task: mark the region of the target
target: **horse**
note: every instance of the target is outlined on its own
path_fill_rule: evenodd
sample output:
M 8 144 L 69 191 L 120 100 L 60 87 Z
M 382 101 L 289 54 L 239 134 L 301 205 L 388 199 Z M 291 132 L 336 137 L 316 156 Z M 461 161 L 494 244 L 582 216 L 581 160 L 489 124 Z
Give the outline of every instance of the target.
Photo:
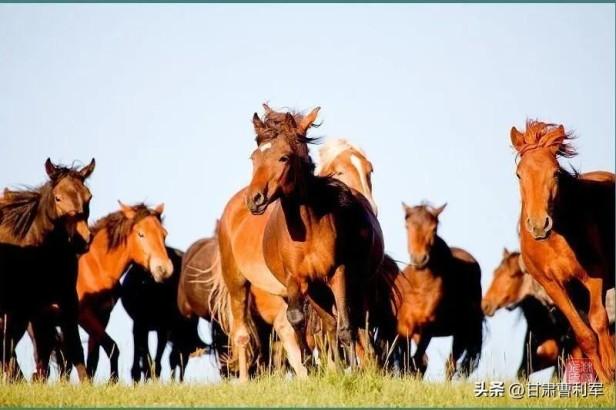
M 180 314 L 177 303 L 177 297 L 183 252 L 170 247 L 165 247 L 173 266 L 173 275 L 161 282 L 155 281 L 149 271 L 137 264 L 132 264 L 126 272 L 121 287 L 121 301 L 127 313 L 133 321 L 134 358 L 131 373 L 134 382 L 138 382 L 143 374 L 146 380 L 152 377 L 151 366 L 152 361 L 149 354 L 148 340 L 147 336 L 149 331 L 155 331 L 157 335 L 157 346 L 154 362 L 154 373 L 156 377 L 160 377 L 162 366 L 162 358 L 167 342 L 171 342 L 173 349 L 169 359 L 173 377 L 178 366 L 180 370 L 180 381 L 184 379 L 184 370 L 190 354 L 198 349 L 204 350 L 209 347 L 199 339 L 197 328 L 198 322 L 197 317 L 187 318 Z
M 120 210 L 112 213 L 97 221 L 92 228 L 93 238 L 89 251 L 79 259 L 79 271 L 76 288 L 79 300 L 79 323 L 89 336 L 87 362 L 87 370 L 90 377 L 95 375 L 99 359 L 99 349 L 101 345 L 110 360 L 110 379 L 115 382 L 118 377 L 118 366 L 119 350 L 117 344 L 105 331 L 112 310 L 120 295 L 120 279 L 130 264 L 136 264 L 146 268 L 157 282 L 162 282 L 172 274 L 173 266 L 165 248 L 164 242 L 167 232 L 162 224 L 163 203 L 151 209 L 143 204 L 129 206 L 119 202 Z
M 63 331 L 68 363 L 76 367 L 80 382 L 87 378 L 77 323 L 77 296 L 75 290 L 78 255 L 89 247 L 91 233 L 88 227 L 89 205 L 92 196 L 85 182 L 95 168 L 95 159 L 81 169 L 56 165 L 48 158 L 45 163 L 45 169 L 49 180 L 38 188 L 18 190 L 5 190 L 0 201 L 0 324 L 3 330 L 1 361 L 4 372 L 8 372 L 10 379 L 23 377 L 17 365 L 10 365 L 15 358 L 14 348 L 26 331 L 29 321 L 34 335 L 35 347 L 38 351 L 36 358 L 36 376 L 43 379 L 47 377 L 52 344 L 48 338 L 57 323 Z
M 521 195 L 520 230 L 521 258 L 528 271 L 542 286 L 570 323 L 580 348 L 590 360 L 601 382 L 613 380 L 616 367 L 616 354 L 609 334 L 608 317 L 603 302 L 606 290 L 614 286 L 614 246 L 614 173 L 595 172 L 584 177 L 575 172 L 566 171 L 559 163 L 558 158 L 571 158 L 577 154 L 571 143 L 572 136 L 563 126 L 528 119 L 524 133 L 512 126 L 510 139 L 518 158 L 516 169 Z M 589 292 L 588 325 L 583 319 L 566 291 L 566 283 L 578 280 Z
M 447 362 L 447 379 L 451 379 L 458 369 L 463 375 L 468 375 L 476 368 L 481 352 L 484 317 L 481 307 L 481 300 L 480 267 L 472 255 L 463 249 L 451 247 L 437 234 L 439 216 L 445 208 L 446 204 L 436 208 L 424 203 L 412 207 L 402 203 L 406 226 L 410 263 L 395 279 L 402 296 L 397 312 L 397 331 L 400 338 L 407 339 L 412 338 L 417 347 L 413 358 L 412 369 L 423 376 L 427 367 L 425 352 L 432 337 L 445 336 L 453 336 L 452 352 Z M 458 359 L 464 354 L 461 363 L 457 368 Z
M 520 265 L 520 253 L 515 251 L 511 252 L 504 248 L 502 260 L 494 272 L 492 282 L 482 301 L 482 309 L 487 317 L 493 316 L 496 311 L 502 308 L 510 310 L 520 307 L 527 323 L 527 327 L 524 340 L 522 360 L 517 373 L 518 378 L 526 379 L 531 373 L 555 366 L 560 370 L 556 374 L 562 374 L 560 357 L 578 356 L 576 344 L 570 327 L 565 317 L 554 306 L 552 301 L 541 286 L 533 279 L 531 275 L 523 271 Z
M 322 311 L 331 313 L 335 304 L 338 336 L 347 345 L 354 341 L 356 331 L 361 328 L 361 317 L 365 310 L 361 298 L 361 284 L 376 271 L 383 258 L 383 244 L 380 226 L 367 201 L 357 196 L 344 184 L 330 177 L 318 177 L 313 174 L 314 166 L 308 152 L 308 144 L 314 141 L 305 135 L 316 119 L 319 107 L 306 115 L 267 111 L 263 122 L 255 112 L 253 122 L 257 137 L 257 148 L 251 156 L 253 163 L 253 176 L 250 184 L 232 197 L 225 208 L 220 222 L 219 243 L 223 278 L 230 295 L 232 316 L 231 331 L 233 346 L 237 348 L 241 381 L 247 380 L 246 346 L 250 338 L 246 321 L 248 287 L 249 283 L 269 293 L 289 298 L 286 319 L 294 329 L 301 331 L 305 318 L 303 310 L 305 299 L 316 285 L 324 283 L 334 299 Z

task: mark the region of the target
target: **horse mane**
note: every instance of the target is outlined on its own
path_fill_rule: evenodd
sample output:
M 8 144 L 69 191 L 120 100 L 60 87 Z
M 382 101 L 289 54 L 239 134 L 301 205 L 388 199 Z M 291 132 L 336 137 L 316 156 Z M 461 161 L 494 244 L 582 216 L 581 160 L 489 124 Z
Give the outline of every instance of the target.
M 343 138 L 329 140 L 322 145 L 319 150 L 319 161 L 316 172 L 317 174 L 320 173 L 320 170 L 327 167 L 335 158 L 343 152 L 347 150 L 354 150 L 358 152 L 365 157 L 367 157 L 365 153 L 362 149 L 351 143 L 347 140 Z
M 52 195 L 52 187 L 51 183 L 47 183 L 37 188 L 26 188 L 22 190 L 11 190 L 5 189 L 3 196 L 0 200 L 0 225 L 5 226 L 14 237 L 20 240 L 24 239 L 33 226 L 38 215 L 40 215 L 42 227 L 51 228 L 53 224 L 52 217 L 53 208 Z M 48 208 L 49 212 L 38 212 L 43 210 Z
M 539 148 L 557 147 L 556 156 L 559 157 L 570 158 L 576 156 L 577 152 L 571 142 L 575 138 L 572 132 L 566 132 L 563 126 L 551 123 L 546 123 L 536 120 L 527 119 L 526 124 L 526 129 L 524 133 L 524 144 L 519 150 L 519 155 L 521 156 L 528 151 Z
M 91 228 L 93 236 L 104 230 L 107 234 L 108 241 L 107 245 L 109 250 L 117 249 L 120 245 L 125 244 L 132 229 L 136 223 L 149 216 L 154 216 L 162 221 L 160 216 L 155 210 L 148 208 L 143 202 L 130 207 L 135 213 L 133 218 L 127 218 L 121 210 L 112 213 L 98 220 Z

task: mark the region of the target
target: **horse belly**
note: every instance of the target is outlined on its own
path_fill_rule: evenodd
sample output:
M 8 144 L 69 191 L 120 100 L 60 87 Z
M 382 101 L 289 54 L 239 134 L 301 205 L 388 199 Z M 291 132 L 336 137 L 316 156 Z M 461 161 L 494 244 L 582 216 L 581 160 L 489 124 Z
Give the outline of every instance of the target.
M 263 240 L 264 232 L 270 213 L 269 211 L 262 215 L 248 215 L 234 233 L 232 240 L 233 251 L 237 265 L 243 276 L 253 285 L 269 293 L 280 296 L 286 296 L 286 288 L 267 267 L 263 251 Z

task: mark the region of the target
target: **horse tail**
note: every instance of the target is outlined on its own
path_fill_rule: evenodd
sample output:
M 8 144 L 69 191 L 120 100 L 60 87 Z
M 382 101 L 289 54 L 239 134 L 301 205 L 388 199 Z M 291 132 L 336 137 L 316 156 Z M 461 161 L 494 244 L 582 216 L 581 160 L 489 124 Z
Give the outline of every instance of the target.
M 231 332 L 232 319 L 231 300 L 230 294 L 225 284 L 221 265 L 220 261 L 221 257 L 217 240 L 215 246 L 214 260 L 209 268 L 211 274 L 206 280 L 210 291 L 208 301 L 208 305 L 211 315 L 211 320 L 217 323 L 220 328 L 228 337 Z M 253 363 L 257 358 L 257 354 L 260 350 L 260 343 L 256 327 L 251 317 L 250 310 L 246 316 L 246 321 L 250 336 L 247 348 L 247 359 L 248 363 Z M 226 352 L 219 355 L 222 365 L 234 371 L 238 361 L 236 353 L 231 348 L 231 352 Z M 251 299 L 249 294 L 248 301 L 250 307 Z M 228 344 L 228 348 L 233 345 Z

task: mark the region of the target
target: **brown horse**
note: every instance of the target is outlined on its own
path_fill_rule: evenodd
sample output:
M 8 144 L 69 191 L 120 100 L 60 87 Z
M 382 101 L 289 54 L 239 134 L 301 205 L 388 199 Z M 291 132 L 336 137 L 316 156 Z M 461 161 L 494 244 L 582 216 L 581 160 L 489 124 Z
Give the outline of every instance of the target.
M 573 157 L 576 153 L 570 143 L 571 135 L 561 126 L 535 121 L 527 121 L 525 133 L 519 132 L 514 126 L 511 130 L 511 141 L 519 156 L 516 173 L 519 179 L 522 203 L 520 219 L 521 255 L 528 272 L 545 288 L 547 293 L 570 322 L 580 347 L 590 360 L 601 381 L 606 382 L 613 379 L 616 366 L 616 354 L 609 335 L 608 318 L 603 302 L 606 290 L 614 286 L 614 203 L 614 173 L 593 173 L 586 179 L 562 169 L 558 161 L 559 157 Z M 574 279 L 582 284 L 589 291 L 590 303 L 588 314 L 590 328 L 584 321 L 566 292 L 565 285 Z
M 117 345 L 105 330 L 112 310 L 119 296 L 119 280 L 130 265 L 134 263 L 148 270 L 157 282 L 161 282 L 172 274 L 173 266 L 166 250 L 164 241 L 167 233 L 162 224 L 161 217 L 165 206 L 161 204 L 152 209 L 143 204 L 128 206 L 120 203 L 120 210 L 110 214 L 96 222 L 92 229 L 94 234 L 90 250 L 80 258 L 77 291 L 79 299 L 79 323 L 89 335 L 87 366 L 88 374 L 93 377 L 97 368 L 99 356 L 99 348 L 102 346 L 110 361 L 110 378 L 115 381 L 118 376 L 118 366 L 119 350 Z
M 378 223 L 366 200 L 355 196 L 348 187 L 332 178 L 315 177 L 313 173 L 314 166 L 309 156 L 307 144 L 312 140 L 305 135 L 317 117 L 318 108 L 306 116 L 268 111 L 263 122 L 256 113 L 253 118 L 258 148 L 252 153 L 253 177 L 250 185 L 236 194 L 228 203 L 222 216 L 219 233 L 222 270 L 231 299 L 232 320 L 232 341 L 238 352 L 241 380 L 247 380 L 246 351 L 249 335 L 246 320 L 248 283 L 274 294 L 288 297 L 287 319 L 298 330 L 304 323 L 303 305 L 312 285 L 323 282 L 332 291 L 337 317 L 339 338 L 347 343 L 353 341 L 362 319 L 361 284 L 376 271 L 383 257 L 382 235 Z M 325 310 L 331 310 L 333 306 L 326 306 Z
M 212 293 L 217 275 L 222 279 L 219 262 L 220 258 L 217 237 L 199 239 L 189 247 L 184 258 L 178 293 L 178 304 L 185 316 L 195 315 L 211 321 L 213 326 L 213 338 L 216 351 L 221 352 L 227 349 L 226 335 L 220 323 L 225 321 L 223 312 L 221 318 L 211 313 L 210 305 L 217 296 Z M 283 297 L 266 292 L 255 286 L 250 286 L 250 310 L 253 314 L 254 336 L 250 342 L 259 342 L 251 346 L 251 357 L 256 360 L 259 356 L 267 361 L 268 350 L 262 348 L 268 340 L 262 340 L 268 336 L 273 328 L 279 336 L 292 365 L 298 374 L 303 374 L 307 371 L 301 363 L 301 342 L 285 318 L 287 304 Z M 343 139 L 334 139 L 327 142 L 319 150 L 319 165 L 315 173 L 322 176 L 330 176 L 340 180 L 363 195 L 370 203 L 376 214 L 376 206 L 372 194 L 371 176 L 373 168 L 365 153 L 359 148 Z M 308 328 L 306 336 L 310 350 L 315 349 L 314 336 Z M 266 111 L 272 110 L 264 104 Z M 335 319 L 332 325 L 335 331 Z M 255 326 L 259 323 L 265 326 Z M 259 365 L 251 361 L 254 366 Z M 229 373 L 228 368 L 224 373 Z
M 445 207 L 434 208 L 425 204 L 412 207 L 403 204 L 408 240 L 410 263 L 395 280 L 402 295 L 401 303 L 397 310 L 398 316 L 398 335 L 403 338 L 412 338 L 417 346 L 413 359 L 416 368 L 422 376 L 427 367 L 424 354 L 432 337 L 453 335 L 452 353 L 449 359 L 447 369 L 447 378 L 451 378 L 455 372 L 458 359 L 464 354 L 459 370 L 466 376 L 477 366 L 482 344 L 484 315 L 481 309 L 481 299 L 480 268 L 473 256 L 461 248 L 450 248 L 437 233 L 438 217 Z
M 495 269 L 492 282 L 482 301 L 482 308 L 486 316 L 493 316 L 498 309 L 504 308 L 511 310 L 520 307 L 527 323 L 527 327 L 523 347 L 522 361 L 518 370 L 518 378 L 525 378 L 532 373 L 553 366 L 560 366 L 559 357 L 567 357 L 573 354 L 577 355 L 577 351 L 571 328 L 562 313 L 553 307 L 553 303 L 542 287 L 533 279 L 531 275 L 523 271 L 520 265 L 520 253 L 504 249 L 503 258 L 499 266 Z
M 30 321 L 34 332 L 35 348 L 39 350 L 36 360 L 37 375 L 44 379 L 48 373 L 48 361 L 51 344 L 46 336 L 59 324 L 64 334 L 68 362 L 76 367 L 80 380 L 85 380 L 86 376 L 82 349 L 77 328 L 77 299 L 75 288 L 77 254 L 84 252 L 90 241 L 90 231 L 87 225 L 91 193 L 84 183 L 94 170 L 95 165 L 94 158 L 88 166 L 78 169 L 54 165 L 49 158 L 44 165 L 50 180 L 38 188 L 18 191 L 5 190 L 0 202 L 0 324 L 4 330 L 1 357 L 4 372 L 8 370 L 14 377 L 22 373 L 9 363 L 14 357 L 14 347 L 24 334 Z

